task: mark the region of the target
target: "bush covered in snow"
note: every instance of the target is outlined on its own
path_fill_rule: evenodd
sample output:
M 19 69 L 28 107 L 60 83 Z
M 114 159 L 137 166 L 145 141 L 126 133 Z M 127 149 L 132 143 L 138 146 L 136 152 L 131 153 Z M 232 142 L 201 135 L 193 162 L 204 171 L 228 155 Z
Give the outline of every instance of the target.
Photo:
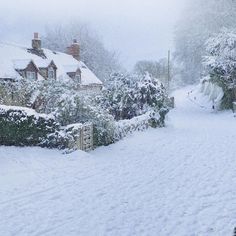
M 103 96 L 101 97 L 99 102 L 103 109 L 108 110 L 111 115 L 117 120 L 131 119 L 134 117 L 139 116 L 148 112 L 152 111 L 153 117 L 157 116 L 159 120 L 160 116 L 160 126 L 164 125 L 165 114 L 168 112 L 169 106 L 168 108 L 169 98 L 162 84 L 156 79 L 152 77 L 148 74 L 142 77 L 136 77 L 128 75 L 114 74 L 112 77 L 113 83 L 114 85 L 103 92 Z
M 4 92 L 7 96 L 1 96 L 1 102 L 8 105 L 14 105 L 34 108 L 36 112 L 47 114 L 51 114 L 55 117 L 55 121 L 61 126 L 67 126 L 71 124 L 80 123 L 92 122 L 94 126 L 94 136 L 93 138 L 95 146 L 107 145 L 115 142 L 118 136 L 123 137 L 126 130 L 138 130 L 139 124 L 133 124 L 137 128 L 133 129 L 133 125 L 129 128 L 127 126 L 133 122 L 126 122 L 123 128 L 117 128 L 117 121 L 128 120 L 148 113 L 149 117 L 147 120 L 148 125 L 154 127 L 160 127 L 164 126 L 165 116 L 169 109 L 169 99 L 163 86 L 158 80 L 153 78 L 147 74 L 146 76 L 142 77 L 128 75 L 114 74 L 110 79 L 110 86 L 98 95 L 86 95 L 77 90 L 77 88 L 73 82 L 64 82 L 59 80 L 55 81 L 33 81 L 23 80 L 12 82 L 8 82 L 6 87 L 3 83 Z M 53 131 L 51 135 L 47 136 L 47 140 L 43 140 L 42 144 L 46 146 L 64 148 L 70 139 L 68 135 L 63 134 L 64 130 L 58 129 Z M 117 130 L 122 130 L 119 135 Z M 36 143 L 39 141 L 31 142 L 28 143 Z M 29 133 L 31 132 L 29 127 Z
M 2 105 L 0 107 L 0 141 L 1 145 L 29 146 L 38 145 L 45 139 L 46 139 L 48 134 L 54 133 L 58 128 L 58 124 L 52 116 L 45 115 L 36 113 L 34 110 L 26 108 L 16 107 L 10 107 Z
M 29 105 L 33 91 L 38 89 L 39 87 L 39 82 L 35 83 L 35 84 L 30 81 L 25 80 L 13 81 L 8 81 L 0 80 L 0 102 L 1 104 L 19 106 L 25 106 Z
M 77 90 L 77 88 L 73 82 L 53 81 L 37 81 L 19 80 L 21 81 L 9 82 L 2 82 L 2 93 L 0 90 L 1 96 L 1 103 L 9 105 L 21 106 L 34 108 L 39 113 L 53 114 L 56 120 L 60 125 L 65 126 L 76 123 L 92 122 L 94 125 L 94 137 L 95 145 L 107 145 L 113 142 L 114 122 L 114 118 L 106 111 L 101 108 L 95 101 L 93 96 L 86 95 Z
M 114 137 L 114 119 L 112 115 L 111 115 L 98 104 L 96 103 L 96 99 L 90 96 L 85 96 L 75 95 L 73 96 L 66 96 L 54 112 L 57 120 L 59 122 L 63 125 L 69 125 L 69 124 L 81 122 L 81 123 L 92 122 L 94 126 L 94 146 L 106 145 L 110 144 L 114 142 L 113 135 Z
M 143 131 L 147 129 L 148 127 L 152 126 L 152 114 L 148 113 L 145 114 L 137 117 L 135 117 L 129 120 L 121 120 L 116 122 L 115 125 L 114 140 L 117 141 L 123 138 L 129 134 L 131 134 L 136 131 Z
M 48 134 L 46 138 L 40 143 L 40 146 L 45 147 L 53 148 L 66 149 L 70 149 L 80 148 L 80 138 L 81 134 L 82 124 L 72 124 L 74 125 L 69 125 L 56 130 L 54 131 L 56 132 Z M 77 147 L 74 146 L 76 145 Z
M 203 73 L 204 69 L 202 65 L 202 58 L 206 53 L 205 46 L 204 44 L 211 35 L 219 33 L 222 27 L 235 28 L 236 22 L 236 4 L 235 0 L 199 0 L 195 1 L 193 0 L 191 1 L 186 1 L 185 7 L 183 9 L 183 13 L 176 24 L 175 37 L 174 39 L 175 43 L 175 50 L 174 54 L 175 60 L 179 66 L 179 71 L 178 73 L 180 78 L 183 82 L 183 85 L 190 84 L 198 83 L 200 75 Z
M 218 34 L 207 41 L 206 47 L 208 54 L 204 59 L 204 64 L 207 72 L 210 76 L 211 82 L 215 83 L 221 87 L 224 92 L 224 96 L 222 100 L 222 105 L 221 103 L 223 109 L 232 108 L 233 101 L 236 99 L 236 33 L 230 30 L 224 29 Z
M 81 143 L 81 131 L 84 124 L 76 124 L 65 126 L 61 126 L 56 121 L 55 117 L 51 115 L 41 114 L 37 113 L 32 109 L 21 107 L 0 105 L 0 144 L 3 145 L 28 146 L 38 146 L 51 148 L 68 149 L 80 149 L 82 144 Z

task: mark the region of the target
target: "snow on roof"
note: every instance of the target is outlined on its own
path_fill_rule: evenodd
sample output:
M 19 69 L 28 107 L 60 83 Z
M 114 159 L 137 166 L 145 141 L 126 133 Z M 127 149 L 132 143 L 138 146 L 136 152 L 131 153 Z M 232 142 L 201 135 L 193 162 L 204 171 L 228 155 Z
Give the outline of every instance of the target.
M 37 66 L 39 68 L 45 68 L 49 66 L 51 62 L 51 60 L 43 59 L 40 57 L 36 60 L 34 60 L 34 62 Z
M 102 84 L 102 83 L 91 70 L 88 69 L 86 65 L 82 62 L 80 62 L 81 66 L 80 65 L 81 73 L 81 83 L 85 85 L 94 84 Z
M 66 77 L 68 72 L 76 72 L 79 68 L 81 71 L 81 84 L 83 85 L 98 84 L 102 85 L 102 83 L 90 69 L 82 62 L 75 59 L 70 55 L 64 53 L 56 52 L 51 52 L 53 51 L 47 49 L 43 49 L 45 54 L 47 58 L 51 58 L 54 62 L 58 68 L 57 72 L 59 76 L 65 76 L 66 73 Z
M 27 59 L 23 60 L 12 60 L 13 64 L 15 69 L 20 69 L 18 70 L 24 69 L 28 66 L 31 61 L 31 59 Z
M 65 71 L 68 72 L 76 72 L 78 68 L 78 65 L 65 65 L 63 66 Z
M 81 71 L 81 84 L 84 85 L 97 84 L 102 85 L 102 83 L 91 70 L 88 69 L 86 65 L 82 62 L 75 59 L 70 55 L 64 53 L 58 52 L 54 52 L 47 49 L 43 49 L 44 55 L 45 53 L 46 58 L 42 58 L 32 53 L 28 52 L 28 48 L 12 44 L 0 43 L 0 78 L 7 78 L 16 79 L 21 77 L 16 71 L 16 69 L 25 69 L 30 62 L 32 60 L 38 68 L 47 67 L 53 61 L 57 67 L 57 78 L 62 79 L 66 81 L 72 79 L 66 74 L 69 72 L 76 72 L 79 68 Z

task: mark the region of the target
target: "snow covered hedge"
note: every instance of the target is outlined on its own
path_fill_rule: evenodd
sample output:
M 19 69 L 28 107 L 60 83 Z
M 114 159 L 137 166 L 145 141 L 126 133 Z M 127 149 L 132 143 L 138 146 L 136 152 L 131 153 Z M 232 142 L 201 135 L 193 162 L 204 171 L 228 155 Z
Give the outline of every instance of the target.
M 131 134 L 136 131 L 141 131 L 146 130 L 149 126 L 149 118 L 150 120 L 149 114 L 145 114 L 138 117 L 135 117 L 129 120 L 123 120 L 116 122 L 115 130 L 114 135 L 114 140 L 117 141 L 123 138 L 129 134 Z
M 154 119 L 153 115 L 155 114 L 152 114 L 149 112 L 145 114 L 137 117 L 135 117 L 129 120 L 121 120 L 116 122 L 115 125 L 114 137 L 114 141 L 117 141 L 136 131 L 143 131 L 149 128 L 150 127 L 156 128 L 158 126 L 160 127 L 162 122 L 161 120 L 161 116 L 157 117 Z
M 99 134 L 100 140 L 99 145 L 109 144 L 119 140 L 131 133 L 138 130 L 143 130 L 149 127 L 163 127 L 165 124 L 165 117 L 169 110 L 172 103 L 171 99 L 168 96 L 162 84 L 156 79 L 147 74 L 141 77 L 136 77 L 132 75 L 113 74 L 111 78 L 113 82 L 112 86 L 103 91 L 103 94 L 95 99 L 95 103 L 104 111 L 108 112 L 114 119 L 109 121 L 109 128 L 105 130 L 103 137 L 101 135 L 101 129 Z
M 83 125 L 81 124 L 71 124 L 73 125 L 69 125 L 56 130 L 52 133 L 49 133 L 45 139 L 40 143 L 40 146 L 45 147 L 53 148 L 66 149 L 79 149 L 81 148 L 80 145 L 81 130 Z
M 26 108 L 18 107 L 13 107 L 1 105 L 0 108 L 0 144 L 3 145 L 29 146 L 39 145 L 44 139 L 46 139 L 48 134 L 53 133 L 59 128 L 58 124 L 52 116 L 41 114 L 36 113 L 34 110 Z
M 59 124 L 52 115 L 40 114 L 31 109 L 23 107 L 10 106 L 0 105 L 0 145 L 4 145 L 9 146 L 13 145 L 16 146 L 38 146 L 51 148 L 68 149 L 80 149 L 80 139 L 82 124 L 75 124 L 63 127 L 59 125 Z
M 65 130 L 61 130 L 61 126 L 66 127 L 71 124 L 91 122 L 94 126 L 93 130 L 94 132 L 93 138 L 95 146 L 108 145 L 115 142 L 118 137 L 124 137 L 125 134 L 138 129 L 139 124 L 133 124 L 137 117 L 147 114 L 152 114 L 148 121 L 149 126 L 156 127 L 162 127 L 165 123 L 165 116 L 169 110 L 170 104 L 170 100 L 163 86 L 157 79 L 153 78 L 147 74 L 144 76 L 113 74 L 110 79 L 109 86 L 100 93 L 102 94 L 90 95 L 81 94 L 77 89 L 73 81 L 66 83 L 60 80 L 54 81 L 27 81 L 29 80 L 16 81 L 12 83 L 2 84 L 2 88 L 5 90 L 4 94 L 10 94 L 9 99 L 2 95 L 0 90 L 0 102 L 5 104 L 17 106 L 30 107 L 40 114 L 53 114 L 55 125 L 57 124 L 58 128 L 48 125 L 46 120 L 38 123 L 35 121 L 34 126 L 29 120 L 21 125 L 30 127 L 28 131 L 17 128 L 12 124 L 7 124 L 19 132 L 18 137 L 22 136 L 23 141 L 19 138 L 11 143 L 10 141 L 5 141 L 12 144 L 22 142 L 21 145 L 32 145 L 40 143 L 44 146 L 63 148 L 67 146 L 71 137 L 68 133 L 64 134 Z M 28 117 L 24 120 L 31 119 L 36 120 L 38 119 L 30 117 L 21 110 L 16 118 L 16 123 L 23 117 Z M 38 132 L 32 130 L 36 129 L 43 122 L 44 128 Z M 125 124 L 121 127 L 117 129 L 117 121 Z M 39 135 L 30 135 L 31 131 Z M 37 117 L 42 117 L 38 113 Z M 5 133 L 3 137 L 8 137 Z M 5 114 L 5 120 L 8 115 Z
M 146 113 L 150 111 L 156 112 L 158 114 L 164 108 L 169 110 L 170 99 L 167 95 L 166 91 L 164 87 L 159 81 L 159 80 L 152 77 L 148 73 L 144 76 L 136 77 L 133 75 L 129 75 L 115 74 L 112 76 L 113 86 L 108 88 L 104 90 L 103 95 L 98 102 L 104 110 L 108 110 L 111 115 L 115 118 L 115 120 L 131 119 L 134 117 L 139 116 Z

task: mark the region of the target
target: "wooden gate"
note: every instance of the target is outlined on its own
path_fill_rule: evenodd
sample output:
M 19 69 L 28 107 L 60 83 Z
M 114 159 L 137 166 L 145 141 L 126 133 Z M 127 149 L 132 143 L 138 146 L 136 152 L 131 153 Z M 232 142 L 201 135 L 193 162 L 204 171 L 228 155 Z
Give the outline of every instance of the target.
M 93 149 L 93 124 L 91 123 L 87 123 L 83 124 L 83 126 L 81 130 L 81 142 L 80 146 L 82 150 L 87 151 L 89 151 Z

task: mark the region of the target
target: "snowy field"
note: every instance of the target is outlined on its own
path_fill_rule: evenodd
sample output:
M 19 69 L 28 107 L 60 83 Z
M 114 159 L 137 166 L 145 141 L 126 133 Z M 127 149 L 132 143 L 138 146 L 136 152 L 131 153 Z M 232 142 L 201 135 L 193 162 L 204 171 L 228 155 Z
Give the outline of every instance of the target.
M 236 225 L 236 119 L 231 112 L 214 113 L 191 102 L 186 96 L 187 90 L 176 91 L 177 108 L 170 112 L 167 127 L 162 129 L 151 129 L 142 133 L 137 133 L 111 146 L 100 148 L 88 154 L 81 152 L 77 152 L 67 155 L 62 155 L 60 151 L 31 148 L 0 147 L 0 235 L 5 236 L 62 236 L 150 236 L 221 236 L 232 235 L 233 229 Z

